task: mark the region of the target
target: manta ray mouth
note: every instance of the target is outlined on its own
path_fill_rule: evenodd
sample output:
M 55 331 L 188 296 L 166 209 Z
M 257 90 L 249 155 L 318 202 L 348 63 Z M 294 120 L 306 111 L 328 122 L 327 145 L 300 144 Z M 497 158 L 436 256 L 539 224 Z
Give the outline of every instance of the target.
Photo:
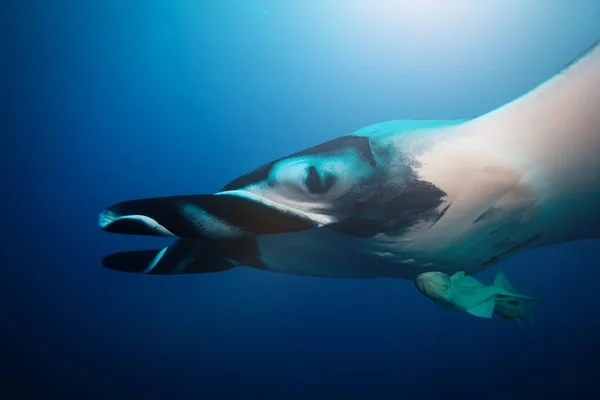
M 207 195 L 175 196 L 132 200 L 114 204 L 99 214 L 99 223 L 101 230 L 114 233 L 154 236 L 164 236 L 197 239 L 203 238 L 228 239 L 266 234 L 287 233 L 315 228 L 329 222 L 327 218 L 300 211 L 248 192 L 239 190 Z
M 225 195 L 231 195 L 257 202 L 267 207 L 270 207 L 283 213 L 296 216 L 301 219 L 307 219 L 315 222 L 319 226 L 327 225 L 337 221 L 337 220 L 328 215 L 308 212 L 303 211 L 280 203 L 260 195 L 242 190 L 233 190 L 217 193 L 214 196 Z

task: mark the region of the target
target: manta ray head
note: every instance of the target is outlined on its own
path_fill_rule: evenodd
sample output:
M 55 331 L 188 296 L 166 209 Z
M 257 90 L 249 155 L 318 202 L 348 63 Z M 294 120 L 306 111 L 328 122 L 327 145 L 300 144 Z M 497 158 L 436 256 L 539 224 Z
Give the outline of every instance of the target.
M 433 185 L 419 179 L 412 161 L 397 143 L 359 135 L 346 135 L 268 163 L 234 180 L 213 195 L 178 196 L 136 200 L 120 203 L 108 208 L 100 215 L 100 226 L 110 232 L 189 237 L 231 238 L 264 234 L 284 233 L 326 226 L 346 234 L 356 236 L 372 236 L 378 233 L 397 234 L 424 219 L 434 220 L 439 213 L 439 208 L 445 193 Z
M 372 150 L 368 138 L 356 136 L 344 136 L 283 158 L 278 159 L 234 180 L 223 188 L 223 192 L 254 199 L 269 206 L 308 217 L 319 224 L 326 225 L 343 220 L 360 213 L 376 202 L 385 181 L 385 173 Z
M 254 200 L 284 212 L 289 212 L 314 221 L 319 226 L 325 226 L 353 236 L 372 236 L 379 233 L 399 234 L 422 219 L 435 219 L 439 214 L 439 208 L 445 193 L 433 185 L 418 179 L 414 162 L 397 142 L 368 136 L 347 135 L 274 161 L 236 179 L 224 187 L 222 193 L 232 194 Z

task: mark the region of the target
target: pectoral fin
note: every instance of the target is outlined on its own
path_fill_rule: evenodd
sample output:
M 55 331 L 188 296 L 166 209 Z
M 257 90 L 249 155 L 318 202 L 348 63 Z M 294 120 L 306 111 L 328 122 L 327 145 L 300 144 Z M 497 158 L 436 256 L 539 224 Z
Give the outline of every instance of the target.
M 486 302 L 481 303 L 476 306 L 466 310 L 469 313 L 475 316 L 483 318 L 491 318 L 494 310 L 495 304 L 495 299 L 492 297 L 485 301 Z

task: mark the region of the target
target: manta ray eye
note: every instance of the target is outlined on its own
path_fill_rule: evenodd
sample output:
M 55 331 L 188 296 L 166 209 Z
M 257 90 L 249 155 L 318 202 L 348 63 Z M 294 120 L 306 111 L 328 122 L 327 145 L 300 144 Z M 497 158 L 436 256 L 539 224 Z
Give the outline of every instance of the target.
M 333 174 L 328 173 L 323 177 L 317 170 L 314 166 L 310 166 L 307 170 L 307 176 L 305 182 L 306 187 L 310 193 L 315 194 L 323 194 L 327 192 L 333 185 L 335 181 Z

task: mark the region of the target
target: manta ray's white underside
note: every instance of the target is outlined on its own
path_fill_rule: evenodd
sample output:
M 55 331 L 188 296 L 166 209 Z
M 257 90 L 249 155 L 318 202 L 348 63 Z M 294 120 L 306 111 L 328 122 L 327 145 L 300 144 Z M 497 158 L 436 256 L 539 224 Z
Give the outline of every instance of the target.
M 440 187 L 453 202 L 448 211 L 438 224 L 419 238 L 418 250 L 434 250 L 442 245 L 454 246 L 473 253 L 484 253 L 500 239 L 509 240 L 517 245 L 531 239 L 533 247 L 597 236 L 600 231 L 600 196 L 600 46 L 596 45 L 582 58 L 561 71 L 554 77 L 526 95 L 494 111 L 456 127 L 451 139 L 441 142 L 420 158 L 422 177 Z M 505 230 L 496 232 L 493 238 L 487 233 L 492 229 Z
M 347 238 L 326 230 L 308 231 L 258 238 L 261 253 L 267 264 L 283 272 L 313 275 L 364 277 L 368 276 L 413 277 L 420 271 L 428 270 L 476 272 L 499 260 L 522 250 L 575 240 L 600 236 L 600 45 L 596 45 L 581 58 L 565 68 L 550 80 L 516 100 L 480 117 L 458 124 L 418 132 L 426 139 L 431 134 L 443 138 L 418 157 L 420 177 L 442 189 L 447 195 L 443 216 L 433 224 L 413 227 L 409 233 L 401 237 Z M 308 247 L 313 248 L 311 257 L 305 254 Z M 294 258 L 295 251 L 304 262 Z

